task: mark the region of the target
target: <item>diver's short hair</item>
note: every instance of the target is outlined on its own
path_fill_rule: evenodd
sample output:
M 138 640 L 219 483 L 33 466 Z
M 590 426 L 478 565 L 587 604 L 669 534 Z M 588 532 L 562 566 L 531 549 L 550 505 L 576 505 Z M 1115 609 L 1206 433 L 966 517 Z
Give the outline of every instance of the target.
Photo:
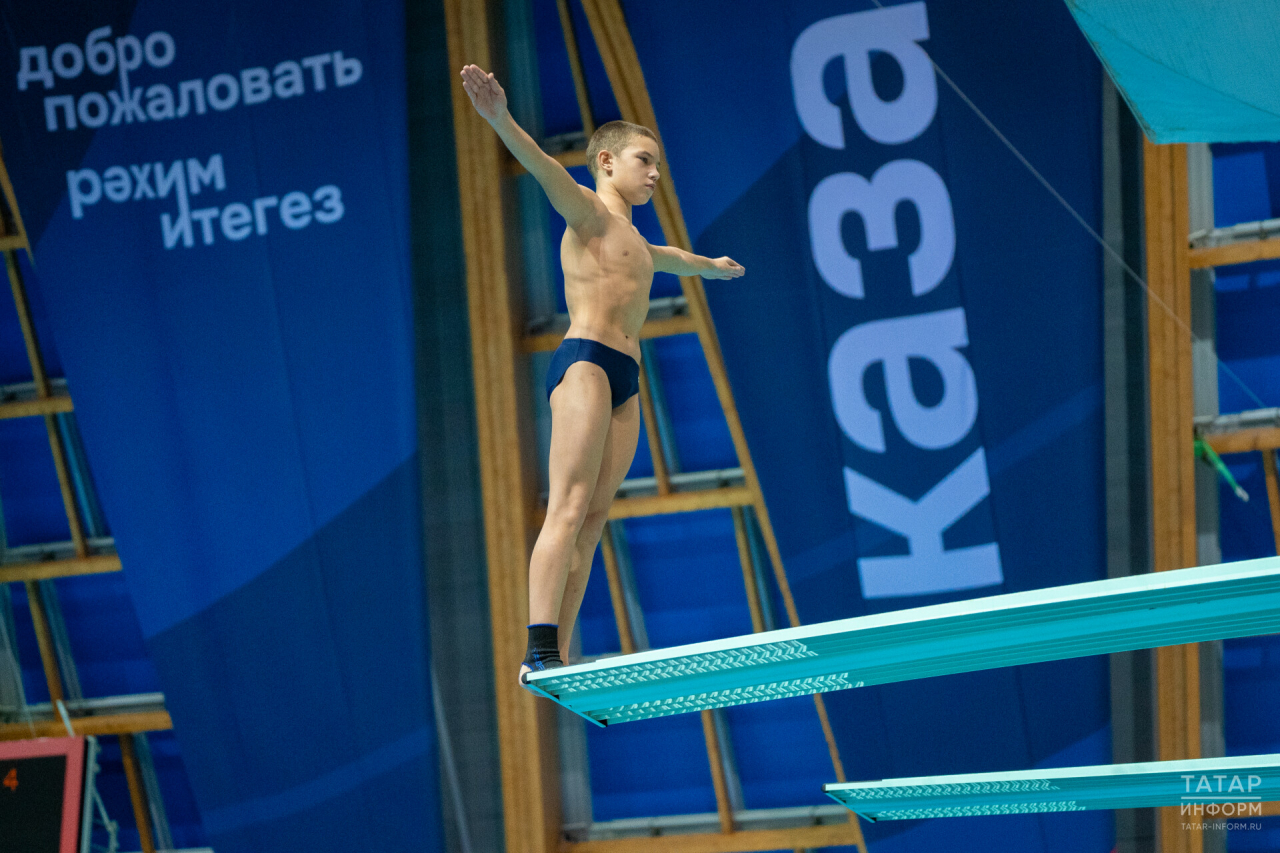
M 586 153 L 588 170 L 595 180 L 599 152 L 607 150 L 617 157 L 630 141 L 637 136 L 647 137 L 657 142 L 657 138 L 653 131 L 641 125 L 619 120 L 606 123 L 597 128 L 591 137 Z

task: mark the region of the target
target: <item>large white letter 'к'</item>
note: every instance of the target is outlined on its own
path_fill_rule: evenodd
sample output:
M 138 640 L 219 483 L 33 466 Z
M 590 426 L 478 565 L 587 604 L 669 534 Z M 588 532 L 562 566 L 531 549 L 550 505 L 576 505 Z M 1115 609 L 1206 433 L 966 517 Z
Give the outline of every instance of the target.
M 945 550 L 941 534 L 965 515 L 989 493 L 984 449 L 979 448 L 964 462 L 917 501 L 912 501 L 847 467 L 844 471 L 849 511 L 906 537 L 910 553 L 900 556 L 866 557 L 857 560 L 863 598 L 909 596 L 977 588 L 1003 583 L 1003 577 L 997 543 Z

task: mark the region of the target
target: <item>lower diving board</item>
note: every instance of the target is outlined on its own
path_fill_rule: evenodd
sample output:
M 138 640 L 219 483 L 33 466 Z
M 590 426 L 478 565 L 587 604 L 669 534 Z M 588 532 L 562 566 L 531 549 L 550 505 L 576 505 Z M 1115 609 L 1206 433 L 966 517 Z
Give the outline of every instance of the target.
M 825 793 L 868 821 L 1174 806 L 1197 819 L 1261 817 L 1264 803 L 1280 800 L 1280 754 L 987 773 L 908 778 L 824 785 Z
M 530 688 L 599 725 L 604 725 L 780 698 L 985 669 L 1130 650 L 1280 632 L 1280 557 L 1261 559 L 1125 577 L 941 604 L 620 656 L 528 674 Z

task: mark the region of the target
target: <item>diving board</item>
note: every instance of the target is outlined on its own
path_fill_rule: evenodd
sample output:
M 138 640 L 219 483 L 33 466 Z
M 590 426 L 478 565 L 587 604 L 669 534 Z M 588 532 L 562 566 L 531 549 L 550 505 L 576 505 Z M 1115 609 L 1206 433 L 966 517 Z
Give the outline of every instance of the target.
M 1280 0 L 1260 0 L 1248 3 L 1224 3 L 1207 0 L 1066 0 L 1066 5 L 1151 141 L 1157 143 L 1273 141 L 1280 138 L 1280 93 L 1271 70 L 1280 47 Z
M 767 700 L 993 668 L 1138 649 L 1280 632 L 1280 556 L 1262 559 L 1146 574 L 947 603 L 620 656 L 529 674 L 528 687 L 599 725 L 604 725 Z
M 910 778 L 824 785 L 824 791 L 836 801 L 870 821 L 1171 806 L 1184 807 L 1193 816 L 1244 817 L 1262 814 L 1262 803 L 1280 800 L 1280 754 L 1263 755 Z

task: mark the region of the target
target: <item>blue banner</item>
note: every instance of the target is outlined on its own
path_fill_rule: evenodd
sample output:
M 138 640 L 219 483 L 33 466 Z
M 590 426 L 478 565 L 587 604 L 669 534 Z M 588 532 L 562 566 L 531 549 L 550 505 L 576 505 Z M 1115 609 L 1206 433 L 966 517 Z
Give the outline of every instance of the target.
M 0 4 L 12 48 L 10 85 L 0 87 L 0 135 L 35 252 L 38 289 L 72 393 L 86 449 L 212 845 L 218 850 L 441 849 L 434 734 L 429 694 L 414 393 L 408 237 L 403 8 L 378 0 L 216 4 L 141 2 L 35 4 L 7 1 Z
M 1101 262 L 1098 246 L 936 71 L 932 59 L 1096 229 L 1100 216 L 1100 68 L 1065 8 L 1057 2 L 991 6 L 934 0 L 881 7 L 871 3 L 629 3 L 627 12 L 695 249 L 708 256 L 729 255 L 747 267 L 745 279 L 706 285 L 733 388 L 802 619 L 810 623 L 944 601 L 1104 578 Z M 834 693 L 826 699 L 850 780 L 1110 762 L 1107 660 L 1096 657 Z M 1113 839 L 1109 812 L 872 826 L 868 833 L 875 850 L 1111 850 Z

